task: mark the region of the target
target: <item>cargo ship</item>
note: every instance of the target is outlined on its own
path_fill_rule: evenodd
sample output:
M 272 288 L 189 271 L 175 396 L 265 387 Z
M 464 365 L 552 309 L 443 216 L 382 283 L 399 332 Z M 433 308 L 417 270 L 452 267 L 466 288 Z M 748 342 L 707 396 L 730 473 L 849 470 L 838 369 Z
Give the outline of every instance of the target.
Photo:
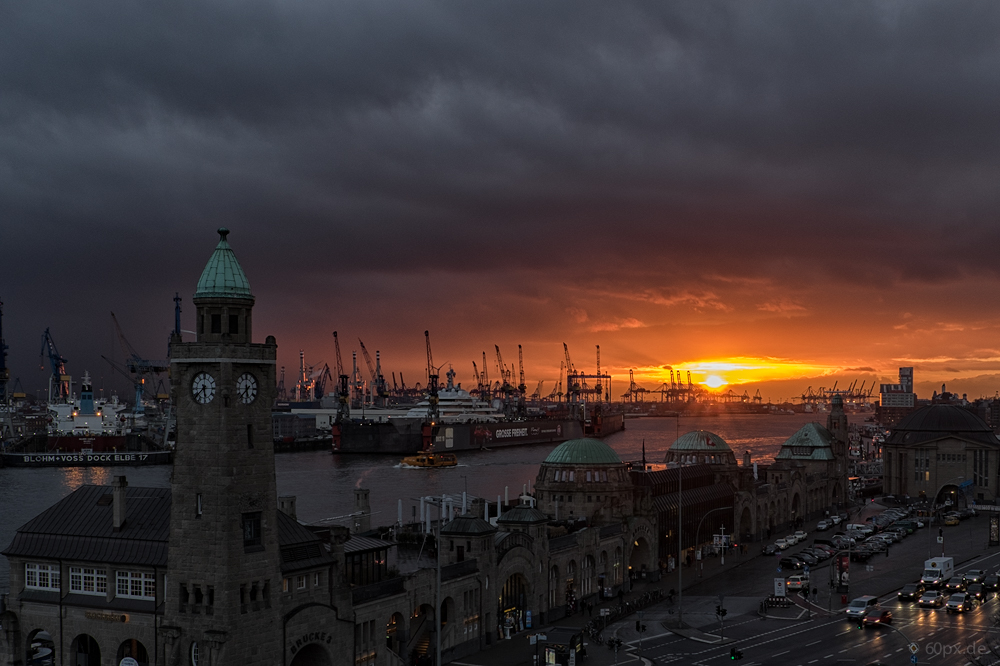
M 453 452 L 539 444 L 557 444 L 567 440 L 588 436 L 599 437 L 624 429 L 623 414 L 602 415 L 599 406 L 588 407 L 582 403 L 569 405 L 569 409 L 557 416 L 525 414 L 522 410 L 498 400 L 491 403 L 480 400 L 454 382 L 455 372 L 449 369 L 446 385 L 439 390 L 433 389 L 416 405 L 400 408 L 365 408 L 358 419 L 343 404 L 337 409 L 293 408 L 288 415 L 300 418 L 314 418 L 316 432 L 330 432 L 330 445 L 334 453 L 343 453 L 408 455 L 421 451 Z
M 95 400 L 90 376 L 86 372 L 82 380 L 79 399 L 48 403 L 47 432 L 24 437 L 18 441 L 4 443 L 0 450 L 0 466 L 45 466 L 58 467 L 73 466 L 144 465 L 167 464 L 171 462 L 171 451 L 166 450 L 147 437 L 130 429 L 135 417 L 126 413 L 127 407 L 115 397 L 109 401 Z

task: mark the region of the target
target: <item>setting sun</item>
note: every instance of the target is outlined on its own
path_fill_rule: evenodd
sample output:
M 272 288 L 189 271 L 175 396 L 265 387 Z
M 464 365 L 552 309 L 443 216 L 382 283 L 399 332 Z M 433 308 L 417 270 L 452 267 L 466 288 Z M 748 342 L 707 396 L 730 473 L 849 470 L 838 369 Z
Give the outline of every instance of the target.
M 718 388 L 729 383 L 724 380 L 724 379 L 716 375 L 710 375 L 703 383 L 711 388 Z

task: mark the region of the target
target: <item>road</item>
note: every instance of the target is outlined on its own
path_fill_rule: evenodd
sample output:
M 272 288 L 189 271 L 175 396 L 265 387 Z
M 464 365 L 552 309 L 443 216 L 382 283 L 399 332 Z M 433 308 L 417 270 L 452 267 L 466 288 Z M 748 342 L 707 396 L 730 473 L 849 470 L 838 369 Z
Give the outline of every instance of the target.
M 1000 612 L 1000 602 L 995 598 L 967 614 L 953 615 L 941 609 L 924 609 L 897 601 L 895 594 L 904 584 L 918 580 L 925 558 L 941 555 L 942 545 L 937 544 L 938 528 L 922 529 L 891 547 L 888 555 L 875 555 L 867 564 L 851 563 L 851 598 L 867 594 L 879 596 L 883 607 L 893 612 L 893 627 L 857 629 L 857 624 L 845 618 L 839 594 L 829 594 L 830 560 L 811 570 L 813 585 L 819 592 L 816 605 L 809 605 L 798 595 L 795 602 L 814 613 L 811 619 L 761 619 L 757 612 L 759 601 L 773 590 L 773 578 L 799 572 L 778 571 L 778 558 L 756 556 L 733 572 L 708 577 L 685 592 L 682 614 L 685 624 L 718 636 L 719 624 L 714 611 L 721 593 L 728 611 L 724 627 L 725 644 L 713 645 L 678 636 L 663 629 L 661 623 L 643 637 L 641 655 L 657 664 L 676 663 L 703 665 L 731 662 L 730 651 L 734 647 L 744 654 L 739 666 L 784 665 L 868 664 L 873 662 L 911 664 L 910 642 L 917 644 L 917 663 L 943 665 L 966 664 L 989 644 L 1000 645 L 1000 630 L 993 629 L 994 619 Z M 976 568 L 994 572 L 1000 569 L 1000 550 L 985 547 L 989 518 L 984 516 L 963 521 L 958 527 L 944 527 L 944 553 L 955 558 L 957 574 Z M 676 605 L 650 609 L 649 620 L 661 619 L 668 622 L 676 618 Z M 632 631 L 628 645 L 634 653 L 640 651 L 638 638 Z M 819 533 L 811 533 L 806 542 L 785 552 L 793 552 L 807 546 Z M 712 562 L 707 563 L 705 572 L 711 574 Z

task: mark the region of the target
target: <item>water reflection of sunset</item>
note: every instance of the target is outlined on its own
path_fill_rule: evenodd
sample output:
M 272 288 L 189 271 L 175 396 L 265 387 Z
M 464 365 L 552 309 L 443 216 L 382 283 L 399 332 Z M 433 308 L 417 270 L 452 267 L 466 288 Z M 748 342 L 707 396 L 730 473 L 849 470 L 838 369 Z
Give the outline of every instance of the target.
M 111 469 L 106 467 L 68 467 L 60 469 L 63 485 L 70 491 L 74 490 L 83 485 L 107 485 L 110 483 Z

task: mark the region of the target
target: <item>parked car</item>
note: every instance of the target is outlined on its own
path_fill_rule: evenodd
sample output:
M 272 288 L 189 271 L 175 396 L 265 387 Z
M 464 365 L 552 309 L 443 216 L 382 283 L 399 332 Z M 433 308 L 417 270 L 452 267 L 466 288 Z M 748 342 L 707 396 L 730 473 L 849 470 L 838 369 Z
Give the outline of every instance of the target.
M 804 551 L 800 552 L 796 553 L 795 552 L 794 557 L 801 560 L 806 564 L 810 566 L 816 566 L 819 562 L 818 558 Z
M 866 547 L 861 547 L 851 551 L 850 556 L 850 560 L 854 562 L 867 562 L 874 554 L 874 552 Z
M 798 559 L 786 556 L 781 558 L 779 562 L 779 566 L 783 568 L 794 569 L 802 569 L 804 566 L 804 562 Z
M 918 601 L 925 591 L 924 585 L 920 583 L 911 583 L 905 585 L 897 594 L 897 599 L 900 601 Z
M 807 532 L 799 530 L 794 533 L 794 535 L 799 542 L 805 541 L 808 537 Z
M 979 602 L 972 596 L 962 592 L 958 592 L 950 596 L 945 606 L 946 612 L 966 612 L 975 608 Z
M 877 626 L 881 624 L 892 624 L 892 615 L 889 610 L 881 609 L 876 609 L 868 612 L 864 617 L 863 624 L 865 627 L 872 626 Z
M 948 580 L 945 586 L 946 591 L 951 592 L 964 592 L 966 589 L 966 584 L 961 576 L 954 576 Z
M 780 548 L 773 544 L 765 544 L 762 549 L 762 554 L 767 555 L 773 555 L 780 552 Z
M 783 538 L 777 539 L 774 545 L 780 550 L 786 550 L 791 545 Z
M 839 515 L 834 515 L 830 517 L 830 522 L 835 526 L 840 524 L 842 519 Z
M 954 526 L 959 524 L 960 520 L 957 515 L 949 514 L 944 517 L 944 525 L 949 526 Z
M 819 531 L 826 531 L 830 529 L 831 523 L 825 520 L 822 520 L 817 523 L 816 530 Z
M 958 510 L 959 518 L 963 520 L 969 518 L 977 516 L 977 514 L 974 508 L 970 507 Z
M 937 608 L 943 606 L 947 599 L 947 596 L 935 590 L 928 590 L 922 595 L 918 601 L 918 606 L 925 607 Z

